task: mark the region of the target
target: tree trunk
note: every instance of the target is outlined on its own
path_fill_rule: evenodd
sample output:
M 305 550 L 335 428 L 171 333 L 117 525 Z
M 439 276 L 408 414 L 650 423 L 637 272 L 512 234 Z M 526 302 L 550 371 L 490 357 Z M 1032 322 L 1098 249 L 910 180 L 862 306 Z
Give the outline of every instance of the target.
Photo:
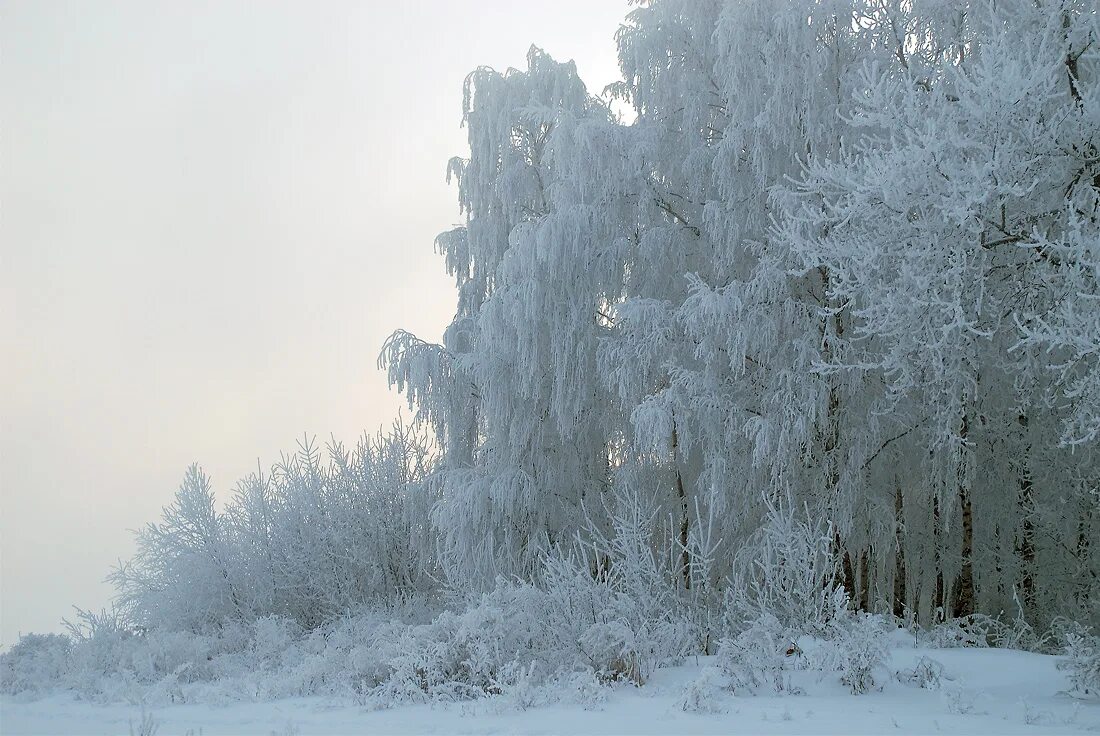
M 962 566 L 958 577 L 955 582 L 953 594 L 953 617 L 959 617 L 974 613 L 975 609 L 972 559 L 973 549 L 973 513 L 969 490 L 960 487 L 960 501 L 962 516 L 962 542 L 961 546 Z
M 899 618 L 903 616 L 906 605 L 906 573 L 903 543 L 904 533 L 903 506 L 903 497 L 900 483 L 896 486 L 894 507 L 895 515 L 895 555 L 893 597 L 893 615 Z
M 1033 485 L 1029 466 L 1026 457 L 1021 458 L 1018 473 L 1018 496 L 1017 501 L 1019 517 L 1021 521 L 1016 540 L 1015 550 L 1020 566 L 1019 587 L 1025 614 L 1030 615 L 1035 611 L 1035 580 L 1034 576 L 1035 560 L 1035 542 Z M 1029 421 L 1026 415 L 1021 414 L 1018 418 L 1019 424 L 1026 429 Z
M 869 560 L 872 549 L 863 549 L 860 553 L 860 573 L 859 596 L 859 610 L 870 612 L 870 567 Z
M 941 517 L 938 497 L 933 496 L 932 502 L 933 530 L 933 560 L 936 573 L 934 595 L 932 603 L 933 623 L 938 615 L 943 616 L 945 609 L 945 591 L 941 547 Z
M 839 571 L 839 579 L 834 578 L 833 585 L 834 589 L 839 584 L 844 588 L 848 595 L 850 601 L 855 601 L 856 590 L 854 570 L 850 553 L 842 541 L 839 532 L 835 532 L 833 542 L 835 553 L 841 560 L 841 567 Z
M 958 491 L 962 518 L 961 560 L 962 564 L 959 575 L 955 582 L 953 594 L 953 617 L 960 617 L 974 613 L 975 609 L 972 556 L 973 556 L 973 514 L 971 496 L 968 482 L 960 479 Z M 960 429 L 960 438 L 964 445 L 968 437 L 968 416 L 964 414 Z
M 681 571 L 686 591 L 692 588 L 690 564 L 689 537 L 690 519 L 688 502 L 680 468 L 678 449 L 678 437 L 675 420 L 673 424 L 671 441 L 677 494 L 681 508 L 681 516 L 679 532 L 679 541 L 681 552 Z

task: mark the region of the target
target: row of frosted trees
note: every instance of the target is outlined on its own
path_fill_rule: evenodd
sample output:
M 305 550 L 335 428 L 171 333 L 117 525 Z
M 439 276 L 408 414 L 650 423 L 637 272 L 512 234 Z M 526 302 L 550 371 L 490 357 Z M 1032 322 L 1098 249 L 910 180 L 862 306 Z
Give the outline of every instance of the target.
M 385 346 L 381 362 L 437 439 L 443 458 L 427 481 L 439 499 L 432 512 L 444 573 L 455 583 L 489 586 L 500 575 L 537 580 L 542 556 L 600 523 L 618 487 L 654 498 L 662 521 L 651 543 L 670 561 L 678 587 L 718 606 L 738 553 L 757 536 L 768 505 L 789 504 L 827 522 L 842 584 L 862 609 L 935 617 L 1004 612 L 1042 625 L 1055 615 L 1096 616 L 1100 547 L 1100 221 L 1100 26 L 1090 0 L 795 0 L 653 0 L 632 11 L 617 36 L 623 81 L 594 97 L 569 63 L 560 64 L 533 48 L 525 71 L 478 69 L 467 80 L 464 112 L 471 157 L 450 163 L 466 223 L 436 241 L 459 290 L 457 312 L 440 346 L 399 331 Z M 625 125 L 610 99 L 629 102 L 634 120 Z
M 208 631 L 228 622 L 246 622 L 269 616 L 288 618 L 307 630 L 369 605 L 402 600 L 436 588 L 428 513 L 432 503 L 419 487 L 432 461 L 432 451 L 422 434 L 396 423 L 391 432 L 363 438 L 351 450 L 334 441 L 323 451 L 311 440 L 301 442 L 297 453 L 285 457 L 267 473 L 259 469 L 239 482 L 231 499 L 219 510 L 209 477 L 196 465 L 189 468 L 172 504 L 164 509 L 162 520 L 138 531 L 136 556 L 113 572 L 109 579 L 119 591 L 119 608 L 128 624 L 174 631 Z
M 224 513 L 217 511 L 206 479 L 194 469 L 162 522 L 140 532 L 138 557 L 113 575 L 133 620 L 194 629 L 227 618 L 280 614 L 311 627 L 356 606 L 439 589 L 486 590 L 506 579 L 545 584 L 548 555 L 582 548 L 594 580 L 612 580 L 627 538 L 631 559 L 652 559 L 672 596 L 709 621 L 744 589 L 764 589 L 779 578 L 846 588 L 853 606 L 930 621 L 982 611 L 1045 626 L 1056 616 L 1100 620 L 1100 46 L 1100 24 L 1092 0 L 726 0 L 651 0 L 632 10 L 617 36 L 623 80 L 596 97 L 574 69 L 532 48 L 526 70 L 477 69 L 467 79 L 464 110 L 471 155 L 449 165 L 466 223 L 436 240 L 458 288 L 457 311 L 440 345 L 398 331 L 379 358 L 414 410 L 416 427 L 322 460 L 310 445 L 266 475 L 247 477 Z M 809 529 L 825 539 L 826 577 L 791 565 L 817 566 L 816 541 L 800 564 L 794 532 Z

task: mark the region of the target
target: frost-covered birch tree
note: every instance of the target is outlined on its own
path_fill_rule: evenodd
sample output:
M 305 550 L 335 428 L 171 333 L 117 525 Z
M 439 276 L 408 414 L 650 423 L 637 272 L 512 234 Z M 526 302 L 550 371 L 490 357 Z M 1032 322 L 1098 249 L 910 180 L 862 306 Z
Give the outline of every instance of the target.
M 573 538 L 579 513 L 609 488 L 631 486 L 654 498 L 666 523 L 653 539 L 685 594 L 714 607 L 721 596 L 698 596 L 698 587 L 719 590 L 770 505 L 786 497 L 827 522 L 841 582 L 859 607 L 934 616 L 1016 608 L 1032 618 L 1081 603 L 1094 588 L 1095 384 L 1095 14 L 1083 3 L 860 2 L 833 0 L 772 3 L 662 0 L 638 4 L 617 34 L 623 79 L 607 92 L 631 104 L 635 118 L 625 125 L 581 87 L 572 68 L 533 53 L 527 71 L 471 75 L 466 110 L 472 158 L 453 165 L 468 223 L 439 241 L 460 287 L 459 310 L 442 346 L 428 346 L 399 332 L 386 348 L 392 378 L 451 444 L 436 477 L 447 489 L 434 517 L 449 540 L 445 556 L 482 575 L 534 572 L 537 555 Z

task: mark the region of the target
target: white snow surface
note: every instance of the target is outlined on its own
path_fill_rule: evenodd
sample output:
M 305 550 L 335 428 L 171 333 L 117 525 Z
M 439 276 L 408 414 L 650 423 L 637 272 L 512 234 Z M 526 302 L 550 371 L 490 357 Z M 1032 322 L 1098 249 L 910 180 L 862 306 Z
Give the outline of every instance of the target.
M 793 681 L 805 694 L 776 696 L 736 696 L 723 690 L 708 704 L 714 712 L 684 712 L 679 703 L 685 688 L 697 679 L 713 658 L 693 658 L 681 666 L 659 669 L 645 686 L 619 685 L 600 704 L 566 703 L 523 709 L 505 695 L 467 702 L 402 705 L 382 710 L 316 697 L 228 705 L 178 704 L 149 710 L 157 736 L 241 734 L 309 736 L 315 734 L 498 734 L 502 733 L 547 734 L 1039 734 L 1100 733 L 1100 700 L 1078 700 L 1064 693 L 1069 688 L 1065 673 L 1057 668 L 1060 657 L 999 649 L 920 649 L 901 646 L 891 653 L 889 674 L 882 672 L 882 686 L 865 695 L 853 695 L 830 675 L 808 671 L 794 673 Z M 143 710 L 135 704 L 106 705 L 79 701 L 69 694 L 59 693 L 32 701 L 4 695 L 0 702 L 0 734 L 139 734 Z M 938 661 L 945 668 L 942 686 L 930 690 L 900 681 L 896 674 L 913 667 L 922 656 Z

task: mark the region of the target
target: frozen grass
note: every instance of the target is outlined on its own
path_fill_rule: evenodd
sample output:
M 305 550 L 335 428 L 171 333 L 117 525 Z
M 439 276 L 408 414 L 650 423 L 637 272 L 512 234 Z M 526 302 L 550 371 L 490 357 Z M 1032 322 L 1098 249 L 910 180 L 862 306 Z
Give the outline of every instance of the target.
M 1067 671 L 1058 667 L 1061 657 L 1000 649 L 918 649 L 900 632 L 894 635 L 882 682 L 858 697 L 832 673 L 807 670 L 790 672 L 791 683 L 802 695 L 735 695 L 722 686 L 715 657 L 692 659 L 683 666 L 660 668 L 642 688 L 623 682 L 595 693 L 574 683 L 558 682 L 553 696 L 514 691 L 474 701 L 400 705 L 390 708 L 365 707 L 346 699 L 307 697 L 220 706 L 181 704 L 147 709 L 146 722 L 154 725 L 157 735 L 290 734 L 392 733 L 659 734 L 714 734 L 725 733 L 828 734 L 937 733 L 960 734 L 1055 734 L 1100 732 L 1100 701 L 1072 698 Z M 30 700 L 5 695 L 0 702 L 0 730 L 5 734 L 98 734 L 139 733 L 143 717 L 141 706 L 92 704 L 66 693 Z M 706 707 L 685 711 L 685 692 L 694 690 Z

